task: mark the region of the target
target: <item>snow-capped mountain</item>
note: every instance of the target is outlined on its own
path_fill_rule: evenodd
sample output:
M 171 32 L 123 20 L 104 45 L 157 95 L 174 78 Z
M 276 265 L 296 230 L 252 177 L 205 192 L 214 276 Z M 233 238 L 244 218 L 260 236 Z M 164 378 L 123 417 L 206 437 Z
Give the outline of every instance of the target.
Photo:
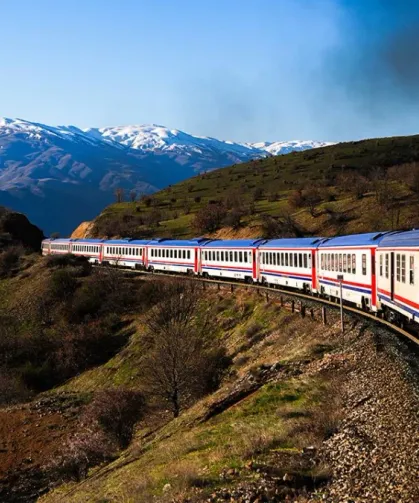
M 154 125 L 140 125 L 84 129 L 85 133 L 95 139 L 99 139 L 110 142 L 116 142 L 144 154 L 163 155 L 174 160 L 179 164 L 183 165 L 191 162 L 196 171 L 210 169 L 249 160 L 266 155 L 263 149 L 261 150 L 249 144 L 243 144 L 220 140 L 213 138 L 196 136 L 174 129 L 170 129 L 163 126 Z M 218 163 L 214 162 L 219 159 Z
M 0 203 L 26 213 L 33 222 L 42 227 L 45 232 L 59 231 L 63 234 L 70 233 L 80 221 L 93 218 L 108 204 L 114 200 L 114 190 L 118 187 L 139 192 L 151 192 L 190 177 L 198 173 L 270 155 L 274 153 L 311 148 L 326 144 L 313 142 L 298 142 L 243 144 L 196 136 L 177 130 L 155 125 L 147 125 L 81 129 L 74 126 L 51 126 L 18 119 L 0 119 Z
M 306 140 L 294 140 L 296 141 L 274 142 L 265 142 L 253 143 L 249 145 L 252 147 L 261 150 L 265 151 L 272 155 L 280 155 L 289 153 L 295 151 L 301 151 L 310 149 L 323 147 L 333 145 L 333 142 L 326 142 Z

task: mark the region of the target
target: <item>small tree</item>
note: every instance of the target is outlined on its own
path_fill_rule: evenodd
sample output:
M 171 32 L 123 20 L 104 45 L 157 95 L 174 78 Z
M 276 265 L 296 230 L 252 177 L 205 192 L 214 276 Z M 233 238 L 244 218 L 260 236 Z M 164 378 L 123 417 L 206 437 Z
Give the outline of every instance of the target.
M 131 190 L 130 193 L 130 200 L 131 202 L 135 202 L 136 200 L 137 194 L 136 190 Z
M 221 203 L 217 203 L 213 202 L 215 203 L 210 203 L 206 206 L 202 208 L 196 213 L 193 224 L 194 228 L 200 233 L 211 232 L 215 231 L 221 226 L 222 222 L 226 216 L 227 212 L 224 205 Z
M 123 202 L 125 197 L 125 192 L 123 188 L 121 187 L 115 189 L 115 194 L 116 202 L 119 203 Z
M 201 294 L 196 283 L 177 280 L 162 284 L 161 298 L 165 300 L 151 311 L 146 321 L 147 334 L 144 341 L 145 354 L 141 367 L 143 381 L 150 394 L 158 401 L 169 404 L 174 417 L 178 416 L 182 408 L 217 387 L 226 363 L 225 350 L 214 334 L 213 315 L 211 309 L 201 303 Z
M 311 215 L 313 217 L 317 216 L 316 209 L 317 205 L 321 202 L 322 199 L 319 191 L 317 188 L 313 187 L 308 189 L 303 193 L 304 197 L 305 204 L 308 208 Z

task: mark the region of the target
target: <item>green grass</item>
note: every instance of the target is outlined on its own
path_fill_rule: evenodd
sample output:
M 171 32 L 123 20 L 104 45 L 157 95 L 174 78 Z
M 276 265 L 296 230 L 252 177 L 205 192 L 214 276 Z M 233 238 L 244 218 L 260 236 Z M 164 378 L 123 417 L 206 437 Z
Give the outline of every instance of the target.
M 255 189 L 262 190 L 262 196 L 255 201 L 255 214 L 243 217 L 241 236 L 255 237 L 261 234 L 260 215 L 266 214 L 278 217 L 284 210 L 290 211 L 287 200 L 291 192 L 302 187 L 322 186 L 337 200 L 319 204 L 319 216 L 311 217 L 306 210 L 292 210 L 294 218 L 307 234 L 332 235 L 336 233 L 371 231 L 377 224 L 377 218 L 367 222 L 365 214 L 379 214 L 382 228 L 392 228 L 397 224 L 377 206 L 372 195 L 356 202 L 347 193 L 348 187 L 337 187 L 338 176 L 347 169 L 369 177 L 375 168 L 385 169 L 419 160 L 419 136 L 410 136 L 349 142 L 304 152 L 296 152 L 282 156 L 267 158 L 220 169 L 197 176 L 169 187 L 153 195 L 153 204 L 147 207 L 144 202 L 112 204 L 95 221 L 93 234 L 97 236 L 121 235 L 131 237 L 149 237 L 153 236 L 183 238 L 196 236 L 197 232 L 192 225 L 195 213 L 211 201 L 238 200 L 243 206 L 253 201 Z M 407 190 L 402 179 L 396 182 L 405 192 L 399 202 L 402 209 L 397 227 L 415 225 L 417 198 Z M 338 228 L 327 216 L 324 211 L 326 206 L 335 211 L 345 212 L 349 222 Z M 155 227 L 143 222 L 154 211 L 160 212 L 160 222 Z M 277 194 L 277 201 L 269 201 L 272 194 Z

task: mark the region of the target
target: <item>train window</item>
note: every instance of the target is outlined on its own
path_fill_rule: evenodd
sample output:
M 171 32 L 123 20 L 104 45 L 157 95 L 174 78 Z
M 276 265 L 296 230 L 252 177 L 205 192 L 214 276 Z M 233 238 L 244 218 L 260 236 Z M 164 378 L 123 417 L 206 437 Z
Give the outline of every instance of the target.
M 190 259 L 191 257 L 191 253 L 189 249 L 187 252 L 187 258 Z
M 396 273 L 397 281 L 400 281 L 400 254 L 397 254 L 396 257 Z
M 221 251 L 221 261 L 224 262 L 224 253 L 225 252 Z
M 385 257 L 385 276 L 388 280 L 389 274 L 389 254 L 386 254 Z
M 300 253 L 299 256 L 299 267 L 302 268 L 303 266 L 303 262 L 302 253 Z
M 334 254 L 331 254 L 331 270 L 334 271 Z
M 285 253 L 285 266 L 288 266 L 289 262 L 289 258 L 288 253 Z
M 414 285 L 414 257 L 412 254 L 409 259 L 409 283 L 410 285 Z
M 352 274 L 356 274 L 356 255 L 354 254 L 352 254 Z
M 291 252 L 289 255 L 289 266 L 292 267 L 293 267 L 293 255 Z
M 362 254 L 362 274 L 365 275 L 367 274 L 367 256 L 366 254 Z
M 307 269 L 307 261 L 308 263 L 307 258 L 307 254 L 304 254 L 303 257 L 304 264 L 304 268 Z
M 219 262 L 220 258 L 220 253 L 218 250 L 216 253 L 216 261 Z
M 276 253 L 273 253 L 273 265 L 277 266 L 276 265 Z
M 383 277 L 383 256 L 384 255 L 380 254 L 379 261 L 379 276 L 382 277 Z
M 238 253 L 236 250 L 234 253 L 234 262 L 237 262 L 238 260 Z
M 285 264 L 284 254 L 285 253 L 281 252 L 281 266 L 284 266 Z
M 296 253 L 294 253 L 294 267 L 298 267 L 298 254 Z
M 238 260 L 241 264 L 242 260 L 242 252 L 240 252 L 242 251 L 238 252 L 239 257 Z
M 406 255 L 404 254 L 402 255 L 401 256 L 401 282 L 404 283 L 406 282 Z
M 346 273 L 347 271 L 347 258 L 346 254 L 343 254 L 343 272 Z
M 321 257 L 321 269 L 322 269 L 326 268 L 324 266 L 324 262 L 325 256 L 322 252 Z
M 339 262 L 338 271 L 341 272 L 342 272 L 342 254 L 339 254 L 338 257 Z

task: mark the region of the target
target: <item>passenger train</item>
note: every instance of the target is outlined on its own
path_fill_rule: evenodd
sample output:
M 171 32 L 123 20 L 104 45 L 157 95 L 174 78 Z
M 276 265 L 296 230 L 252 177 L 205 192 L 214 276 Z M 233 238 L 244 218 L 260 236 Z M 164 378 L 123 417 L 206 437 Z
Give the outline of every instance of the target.
M 42 242 L 42 254 L 72 254 L 87 257 L 91 263 L 141 269 L 149 271 L 163 271 L 193 275 L 209 278 L 233 279 L 294 289 L 330 298 L 339 298 L 341 282 L 344 301 L 370 311 L 384 313 L 389 320 L 400 321 L 405 317 L 416 322 L 419 318 L 419 230 L 406 231 L 380 232 L 325 238 L 303 238 L 220 240 L 201 238 L 186 240 L 159 239 L 147 240 L 47 239 Z

